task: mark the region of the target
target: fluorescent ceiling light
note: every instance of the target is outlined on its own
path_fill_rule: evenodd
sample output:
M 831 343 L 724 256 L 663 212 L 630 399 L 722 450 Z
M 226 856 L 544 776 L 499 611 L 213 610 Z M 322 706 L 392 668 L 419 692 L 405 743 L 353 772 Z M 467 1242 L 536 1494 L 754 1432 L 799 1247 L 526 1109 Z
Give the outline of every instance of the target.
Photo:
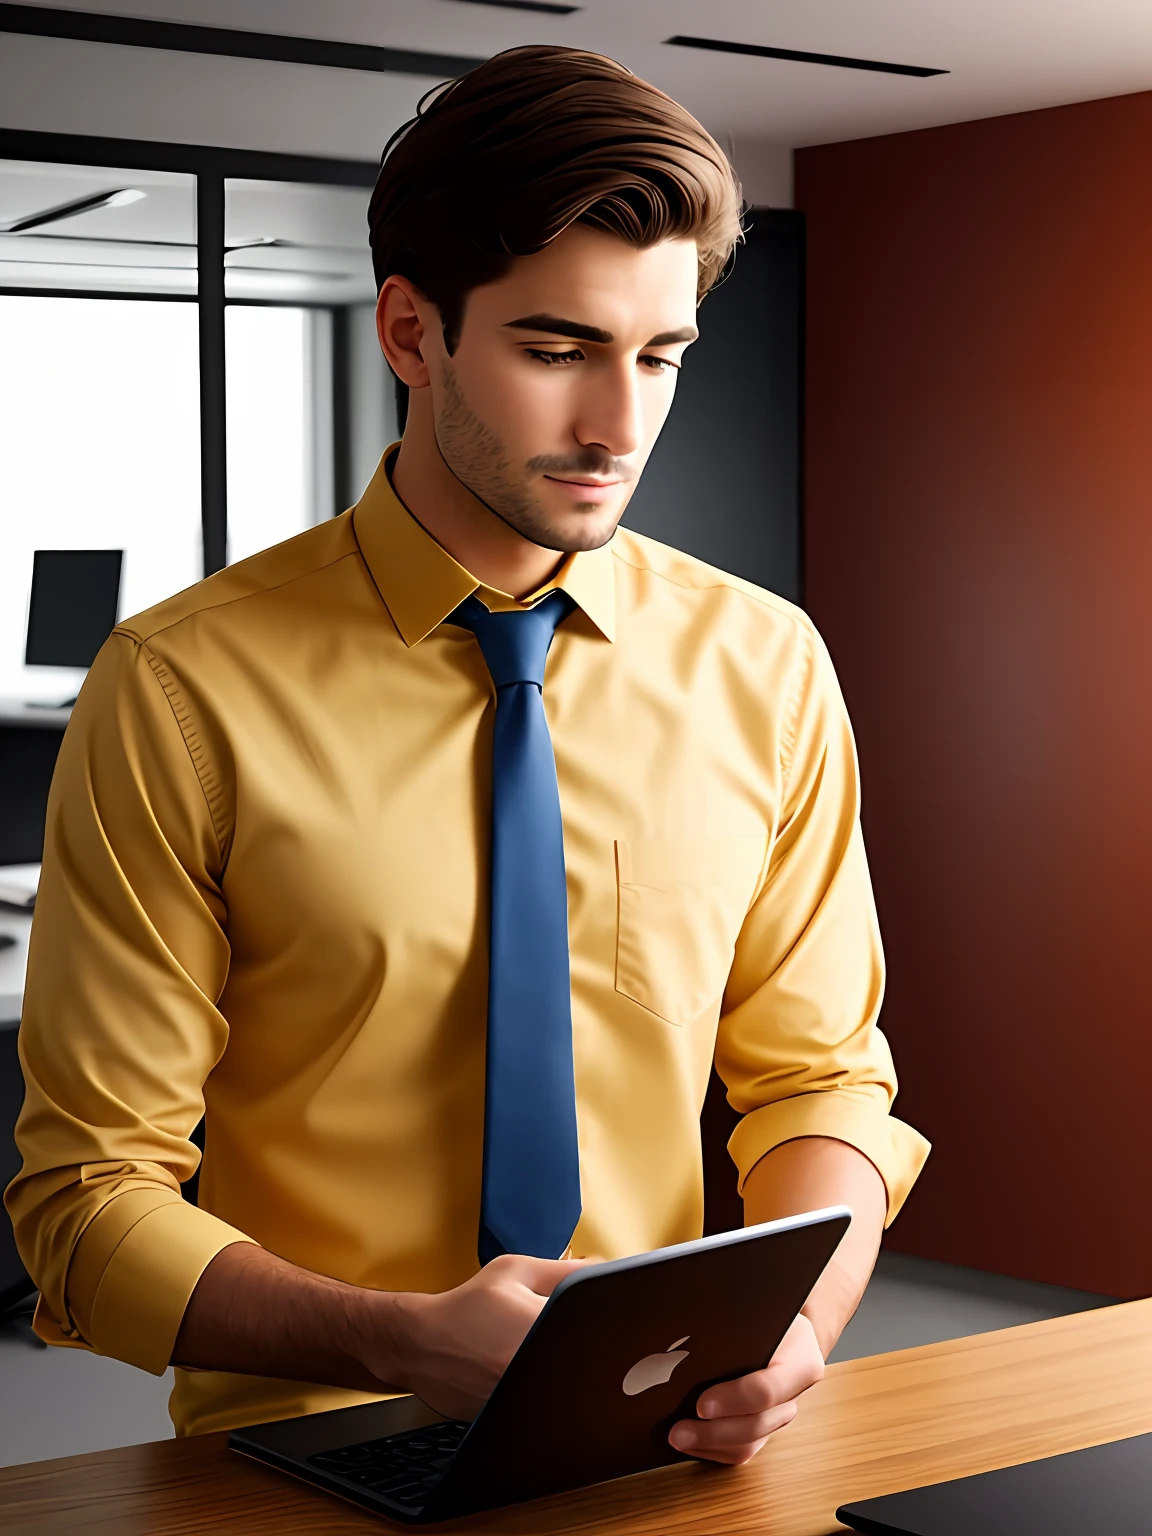
M 0 224 L 0 233 L 19 233 L 105 207 L 121 207 L 138 201 L 147 196 L 143 190 L 132 188 L 111 190 L 71 200 L 20 218 Z
M 125 206 L 141 200 L 146 196 L 145 192 L 139 189 L 122 189 L 111 194 L 107 199 L 106 206 L 113 207 Z
M 948 74 L 950 70 L 916 66 L 813 52 L 795 50 L 709 38 L 676 35 L 665 39 L 665 44 L 699 49 L 763 57 L 773 59 L 924 78 Z
M 582 9 L 579 4 L 556 3 L 552 0 L 466 0 L 466 3 L 480 4 L 500 8 L 559 15 L 570 15 Z

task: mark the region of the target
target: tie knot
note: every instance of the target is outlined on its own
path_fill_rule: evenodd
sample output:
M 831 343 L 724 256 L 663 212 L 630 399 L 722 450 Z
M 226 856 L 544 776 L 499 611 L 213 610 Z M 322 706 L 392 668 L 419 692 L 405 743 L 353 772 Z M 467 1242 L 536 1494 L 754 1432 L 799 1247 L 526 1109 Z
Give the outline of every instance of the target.
M 556 628 L 576 605 L 566 593 L 555 589 L 532 608 L 491 613 L 474 594 L 449 615 L 446 621 L 470 629 L 475 635 L 497 690 L 514 683 L 531 683 L 542 689 L 546 657 Z

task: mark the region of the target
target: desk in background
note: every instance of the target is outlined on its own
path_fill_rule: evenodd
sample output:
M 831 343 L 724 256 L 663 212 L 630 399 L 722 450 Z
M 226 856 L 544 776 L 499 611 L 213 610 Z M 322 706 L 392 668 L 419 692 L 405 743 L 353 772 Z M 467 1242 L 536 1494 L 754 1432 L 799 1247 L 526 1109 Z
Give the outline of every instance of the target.
M 18 940 L 15 945 L 0 949 L 0 1192 L 19 1170 L 20 1160 L 12 1135 L 25 1090 L 17 1056 L 17 1037 L 32 916 L 0 909 L 0 933 L 10 934 Z M 28 1282 L 18 1257 L 10 1224 L 4 1211 L 0 1208 L 0 1313 L 8 1302 L 19 1298 L 26 1291 Z
M 13 699 L 0 699 L 0 864 L 35 863 L 41 860 L 48 790 L 63 733 L 71 712 L 69 708 L 39 708 Z
M 17 942 L 0 949 L 0 1031 L 17 1028 L 20 1016 L 27 959 L 28 942 L 31 926 L 31 915 L 0 909 L 0 934 L 9 935 Z
M 70 709 L 40 708 L 17 701 L 0 699 L 0 866 L 39 863 L 42 853 L 46 804 L 53 770 Z M 13 937 L 17 943 L 0 948 L 0 1190 L 15 1175 L 20 1164 L 11 1133 L 24 1093 L 17 1057 L 16 1035 L 22 1004 L 31 916 L 0 907 L 0 935 Z M 0 1306 L 24 1277 L 7 1218 L 0 1212 Z
M 663 1536 L 822 1536 L 838 1528 L 833 1511 L 844 1503 L 1152 1431 L 1152 1301 L 1141 1301 L 831 1366 L 825 1380 L 804 1397 L 800 1414 L 751 1464 L 735 1471 L 690 1464 L 429 1528 L 449 1536 Z M 222 1433 L 0 1470 L 0 1527 L 7 1536 L 41 1536 L 64 1531 L 137 1532 L 152 1536 L 240 1531 L 247 1536 L 365 1536 L 404 1529 L 230 1452 Z
M 24 1085 L 17 1054 L 17 1033 L 22 1004 L 29 936 L 32 922 L 31 914 L 0 907 L 0 936 L 11 937 L 16 942 L 0 948 L 0 1192 L 19 1171 L 20 1159 L 13 1138 L 13 1131 L 24 1095 Z M 10 1224 L 5 1213 L 0 1209 L 0 1312 L 26 1294 L 30 1284 L 18 1256 Z M 54 742 L 49 738 L 53 763 L 60 733 L 57 726 Z M 4 793 L 4 779 L 0 775 L 0 799 Z M 7 759 L 1 759 L 0 764 L 7 767 Z

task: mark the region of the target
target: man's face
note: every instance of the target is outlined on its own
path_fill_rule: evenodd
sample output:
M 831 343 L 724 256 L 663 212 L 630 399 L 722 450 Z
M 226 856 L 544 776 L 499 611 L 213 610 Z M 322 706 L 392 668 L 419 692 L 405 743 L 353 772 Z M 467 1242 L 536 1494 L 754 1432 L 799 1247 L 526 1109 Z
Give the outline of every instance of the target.
M 678 368 L 687 346 L 696 336 L 697 249 L 693 239 L 675 239 L 641 250 L 612 235 L 576 223 L 539 254 L 518 258 L 505 278 L 469 292 L 457 349 L 448 357 L 438 327 L 421 349 L 429 367 L 437 446 L 449 470 L 477 498 L 524 537 L 550 550 L 573 551 L 596 548 L 610 540 L 671 407 Z

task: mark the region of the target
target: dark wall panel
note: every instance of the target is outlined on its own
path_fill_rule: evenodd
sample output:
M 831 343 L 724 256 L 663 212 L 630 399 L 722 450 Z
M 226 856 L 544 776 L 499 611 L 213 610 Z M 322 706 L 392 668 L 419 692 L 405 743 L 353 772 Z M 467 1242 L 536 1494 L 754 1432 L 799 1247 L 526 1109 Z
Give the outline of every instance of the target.
M 689 349 L 670 415 L 625 515 L 624 524 L 797 601 L 801 593 L 800 490 L 800 356 L 803 268 L 803 218 L 793 211 L 756 210 L 729 277 L 706 297 L 699 311 L 700 339 Z
M 1148 195 L 1152 94 L 1144 94 L 799 152 L 796 201 L 808 218 L 807 599 L 837 663 L 857 732 L 864 784 L 864 822 L 891 971 L 884 1016 L 903 1086 L 897 1109 L 935 1141 L 935 1151 L 891 1239 L 908 1252 L 1120 1296 L 1152 1292 L 1152 1228 L 1146 1218 L 1152 1143 L 1147 1103 L 1152 1070 L 1152 714 L 1148 696 L 1152 668 L 1152 202 Z

